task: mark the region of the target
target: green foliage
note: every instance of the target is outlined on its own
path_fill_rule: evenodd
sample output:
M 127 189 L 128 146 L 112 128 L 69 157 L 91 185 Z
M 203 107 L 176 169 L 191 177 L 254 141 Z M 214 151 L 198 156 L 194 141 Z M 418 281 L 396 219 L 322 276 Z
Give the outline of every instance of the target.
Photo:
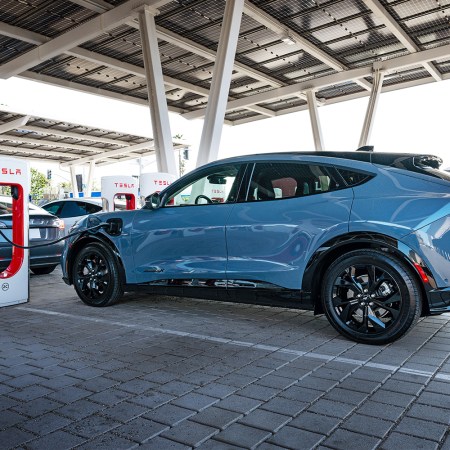
M 31 188 L 30 193 L 33 200 L 38 200 L 42 198 L 44 193 L 44 189 L 49 186 L 49 182 L 45 175 L 35 169 L 31 168 Z

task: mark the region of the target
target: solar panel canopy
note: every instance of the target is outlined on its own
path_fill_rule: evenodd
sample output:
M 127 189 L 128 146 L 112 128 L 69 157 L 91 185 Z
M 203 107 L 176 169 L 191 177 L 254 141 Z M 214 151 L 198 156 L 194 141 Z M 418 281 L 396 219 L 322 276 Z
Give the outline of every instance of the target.
M 103 129 L 36 116 L 27 116 L 6 110 L 0 110 L 0 156 L 23 157 L 41 162 L 58 162 L 68 166 L 94 162 L 97 166 L 101 166 L 133 160 L 155 154 L 155 145 L 154 140 L 147 137 L 123 133 L 116 131 Z M 185 144 L 174 140 L 173 145 L 175 150 L 187 148 Z
M 450 78 L 450 0 L 245 0 L 225 117 L 227 123 L 238 124 L 297 111 L 307 108 L 306 91 L 313 90 L 320 105 L 366 96 L 370 94 L 374 72 L 384 71 L 383 90 L 392 90 Z M 168 109 L 191 119 L 204 117 L 222 30 L 225 0 L 136 1 L 106 0 L 0 0 L 0 77 L 19 76 L 141 104 L 148 104 L 148 96 L 137 13 L 142 5 L 149 4 L 156 10 L 157 36 Z M 96 32 L 76 35 L 76 30 L 85 31 L 87 24 L 121 8 L 130 10 L 109 26 Z M 43 56 L 38 50 L 44 45 L 52 45 L 52 51 Z M 64 36 L 76 36 L 71 47 L 65 40 Z

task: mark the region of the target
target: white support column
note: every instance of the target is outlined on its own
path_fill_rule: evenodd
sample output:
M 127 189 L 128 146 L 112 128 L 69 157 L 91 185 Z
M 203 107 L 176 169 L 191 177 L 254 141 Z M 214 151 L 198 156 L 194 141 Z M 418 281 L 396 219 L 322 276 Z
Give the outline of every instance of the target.
M 157 158 L 158 171 L 166 172 L 177 175 L 167 104 L 158 44 L 156 28 L 154 16 L 149 8 L 145 8 L 139 15 L 139 21 L 144 64 L 146 76 L 149 105 Z
M 223 20 L 216 60 L 214 66 L 209 98 L 207 106 L 200 144 L 197 162 L 197 167 L 217 159 L 230 86 L 233 67 L 244 3 L 244 0 L 227 0 Z
M 306 93 L 307 97 L 308 105 L 314 141 L 316 151 L 323 151 L 324 149 L 322 132 L 318 113 L 318 109 L 316 96 L 314 90 L 308 90 Z
M 76 177 L 75 166 L 70 166 L 70 171 L 72 187 L 73 195 L 74 198 L 78 198 L 79 197 L 78 192 L 77 182 Z
M 361 147 L 367 145 L 372 131 L 374 119 L 378 102 L 382 87 L 384 77 L 384 73 L 378 70 L 373 73 L 373 83 L 365 118 L 360 138 L 358 147 Z
M 87 183 L 86 190 L 86 194 L 89 198 L 92 194 L 92 188 L 95 170 L 95 161 L 91 161 L 89 164 L 88 180 Z

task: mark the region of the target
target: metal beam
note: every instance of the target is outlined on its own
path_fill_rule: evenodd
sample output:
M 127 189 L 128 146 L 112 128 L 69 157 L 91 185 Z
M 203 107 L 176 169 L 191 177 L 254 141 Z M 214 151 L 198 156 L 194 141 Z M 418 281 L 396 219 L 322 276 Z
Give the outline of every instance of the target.
M 66 162 L 61 163 L 61 167 L 65 167 L 74 165 L 78 165 L 88 163 L 92 161 L 99 161 L 110 157 L 127 154 L 144 149 L 150 149 L 154 147 L 154 143 L 149 141 L 127 147 L 108 151 L 102 154 L 86 156 L 78 159 L 74 161 Z M 136 155 L 135 157 L 140 157 L 143 155 Z
M 392 85 L 384 86 L 381 91 L 383 93 L 391 92 L 399 90 L 406 89 L 427 84 L 435 81 L 430 77 L 421 79 L 413 80 L 396 85 Z M 362 98 L 369 97 L 370 93 L 366 91 L 361 91 L 341 97 L 336 97 L 328 99 L 324 104 L 329 105 Z M 278 117 L 296 112 L 307 111 L 309 106 L 306 104 L 278 111 L 276 115 Z M 239 125 L 265 119 L 264 117 L 259 116 L 255 118 L 246 118 L 237 120 L 233 122 L 233 125 Z M 446 74 L 443 78 L 445 80 L 450 80 L 450 74 Z
M 114 162 L 110 161 L 105 161 L 97 162 L 96 165 L 98 167 L 103 167 L 115 163 L 117 164 L 137 159 L 139 159 L 134 157 L 129 156 L 125 156 L 125 157 L 118 159 L 117 158 Z M 155 156 L 155 152 L 153 149 L 152 151 L 146 152 L 139 155 L 139 158 L 147 156 Z
M 75 166 L 74 165 L 70 167 L 70 171 L 72 188 L 73 196 L 74 198 L 78 198 L 79 196 L 76 178 Z
M 86 152 L 97 153 L 104 154 L 107 150 L 95 147 L 79 145 L 80 144 L 61 143 L 57 141 L 53 141 L 44 139 L 31 139 L 23 135 L 19 136 L 4 134 L 0 137 L 5 140 L 25 143 L 33 145 L 47 146 L 49 147 L 64 148 Z
M 39 148 L 34 148 L 16 147 L 11 145 L 4 144 L 0 145 L 0 150 L 11 152 L 15 152 L 27 154 L 36 154 L 45 156 L 49 156 L 53 158 L 59 159 L 64 158 L 74 159 L 79 159 L 80 156 L 78 154 L 66 153 L 56 150 L 50 150 Z M 141 157 L 141 154 L 129 153 L 131 158 L 137 158 Z M 102 154 L 103 155 L 98 155 L 102 160 L 109 161 L 109 158 Z M 10 139 L 19 142 L 25 142 L 19 138 L 17 139 Z M 110 160 L 111 163 L 118 162 L 115 160 Z M 94 154 L 89 156 L 95 156 Z
M 21 78 L 32 80 L 73 90 L 75 91 L 87 93 L 125 102 L 139 105 L 148 106 L 148 101 L 145 99 L 133 97 L 107 90 L 77 83 L 29 71 L 19 74 L 20 79 Z M 169 107 L 170 112 L 171 111 L 179 114 L 184 111 L 178 108 Z
M 177 46 L 185 50 L 201 56 L 210 61 L 215 61 L 217 53 L 202 45 L 188 39 L 184 36 L 179 35 L 171 31 L 158 26 L 157 28 L 157 37 L 162 40 Z M 235 62 L 234 66 L 236 70 L 253 78 L 276 87 L 282 86 L 284 85 L 280 81 L 246 65 L 241 63 Z M 157 1 L 152 5 L 155 9 L 170 1 L 171 0 L 160 0 L 158 3 Z M 127 24 L 135 29 L 139 29 L 139 26 L 137 22 L 133 20 L 128 20 Z M 87 8 L 94 10 L 98 5 L 90 7 L 86 4 Z M 109 5 L 108 9 L 110 10 L 113 5 Z M 89 0 L 89 2 L 96 1 L 94 0 Z
M 107 66 L 117 70 L 122 71 L 126 74 L 130 74 L 141 77 L 145 80 L 145 69 L 139 66 L 124 62 L 108 56 L 104 55 L 79 47 L 75 47 L 64 52 L 65 54 L 98 64 Z M 184 81 L 167 76 L 163 76 L 164 83 L 169 86 L 189 91 L 207 98 L 209 94 L 209 90 Z M 0 34 L 7 35 L 16 39 L 28 42 L 27 35 L 27 31 L 20 28 L 11 26 L 0 21 Z M 247 109 L 269 117 L 275 116 L 275 112 L 265 108 L 257 106 L 249 106 Z M 33 33 L 33 39 L 29 42 L 38 45 L 45 43 L 50 39 L 45 36 L 37 33 Z M 277 85 L 281 85 L 279 82 Z
M 328 54 L 324 51 L 310 42 L 292 29 L 288 28 L 278 20 L 267 13 L 247 0 L 245 2 L 244 12 L 255 20 L 274 32 L 280 36 L 288 33 L 291 38 L 304 50 L 315 58 L 337 71 L 341 71 L 348 70 L 348 67 Z M 370 83 L 364 80 L 355 80 L 360 86 L 367 90 L 371 89 Z
M 450 56 L 450 44 L 446 45 L 383 61 L 377 61 L 373 65 L 349 70 L 321 77 L 268 91 L 228 102 L 226 109 L 229 110 L 244 108 L 252 104 L 258 104 L 273 101 L 283 97 L 292 96 L 310 89 L 318 90 L 323 88 L 348 82 L 358 79 L 372 76 L 373 71 L 380 70 L 386 73 L 393 71 L 397 71 L 426 62 L 446 58 Z M 203 113 L 201 110 L 192 112 L 181 115 L 188 119 L 193 119 L 201 117 Z
M 109 67 L 144 78 L 146 77 L 144 68 L 137 66 L 103 55 L 78 47 L 64 53 Z M 164 84 L 180 89 L 184 89 L 207 98 L 209 95 L 209 90 L 175 78 L 163 75 Z M 273 111 L 259 106 L 250 106 L 248 109 L 267 116 L 272 117 L 276 114 Z
M 338 71 L 347 70 L 346 66 L 316 46 L 294 31 L 288 28 L 278 20 L 265 12 L 265 11 L 246 0 L 245 2 L 244 13 L 275 33 L 280 36 L 288 32 L 289 34 L 298 45 L 312 56 L 321 61 L 335 70 Z
M 111 9 L 111 5 L 105 1 L 103 0 L 70 0 L 71 2 L 79 5 L 87 9 L 94 11 L 98 13 L 102 13 L 107 11 Z
M 313 135 L 314 142 L 316 151 L 323 151 L 324 149 L 323 139 L 321 127 L 319 118 L 317 102 L 316 96 L 314 90 L 310 90 L 306 92 L 310 117 L 311 124 Z
M 66 131 L 64 131 L 52 128 L 45 128 L 28 125 L 24 126 L 20 126 L 20 130 L 31 132 L 38 134 L 55 136 L 66 139 L 66 138 L 70 138 L 79 140 L 113 145 L 117 145 L 118 141 L 113 139 L 97 136 L 93 136 L 85 134 Z M 120 145 L 127 146 L 134 145 L 131 143 L 120 141 Z M 78 125 L 81 127 L 86 127 L 83 125 Z M 95 129 L 95 127 L 87 127 L 91 128 Z
M 187 51 L 198 55 L 210 61 L 216 61 L 217 56 L 216 52 L 207 48 L 173 32 L 157 26 L 158 37 L 162 40 L 172 44 Z M 234 69 L 239 72 L 259 81 L 263 82 L 275 87 L 284 85 L 280 81 L 255 69 L 251 68 L 244 64 L 234 61 Z
M 20 129 L 21 127 L 27 123 L 31 116 L 27 115 L 0 125 L 0 135 L 16 129 Z
M 39 155 L 52 157 L 57 158 L 78 158 L 78 156 L 73 154 L 67 154 L 62 152 L 38 149 L 34 149 L 19 147 L 9 146 L 11 145 L 0 144 L 0 151 L 4 151 L 11 152 L 27 154 L 35 154 Z
M 226 107 L 231 80 L 233 65 L 239 34 L 240 26 L 244 4 L 244 0 L 227 0 L 220 34 L 217 58 L 214 65 L 212 82 L 205 117 L 199 148 L 197 162 L 197 167 L 217 159 Z
M 65 51 L 70 49 L 126 22 L 135 9 L 140 6 L 153 4 L 156 0 L 129 0 L 113 9 L 95 17 L 43 44 L 10 61 L 3 64 L 0 70 L 0 78 L 6 79 L 10 77 L 21 73 L 37 65 L 42 62 L 59 55 Z
M 400 26 L 398 23 L 381 3 L 379 0 L 365 0 L 365 5 L 383 22 L 386 27 L 405 47 L 409 52 L 414 53 L 420 51 L 420 49 L 405 31 Z M 425 68 L 436 81 L 442 81 L 442 76 L 438 69 L 430 62 L 424 62 L 423 65 Z
M 156 27 L 153 13 L 148 7 L 139 13 L 139 20 L 143 57 L 146 76 L 149 107 L 156 152 L 158 170 L 176 175 L 177 173 L 172 141 L 170 124 L 164 86 L 158 43 L 156 35 Z
M 87 180 L 86 192 L 87 196 L 91 196 L 92 194 L 92 188 L 94 176 L 95 169 L 95 165 L 96 165 L 95 161 L 91 161 L 89 164 L 88 181 Z
M 374 120 L 379 98 L 381 91 L 383 82 L 384 74 L 380 71 L 374 72 L 373 81 L 373 88 L 371 92 L 363 126 L 358 147 L 366 146 L 370 138 L 373 126 Z
M 35 45 L 40 45 L 51 40 L 52 39 L 37 33 L 23 29 L 16 26 L 13 26 L 4 22 L 0 22 L 0 34 L 14 39 L 19 40 Z

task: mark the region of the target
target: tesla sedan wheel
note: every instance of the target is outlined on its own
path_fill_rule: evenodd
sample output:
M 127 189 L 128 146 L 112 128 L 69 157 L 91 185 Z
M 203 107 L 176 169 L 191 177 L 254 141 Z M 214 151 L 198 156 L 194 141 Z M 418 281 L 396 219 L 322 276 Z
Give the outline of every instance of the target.
M 49 274 L 53 272 L 57 266 L 58 265 L 50 265 L 52 266 L 36 267 L 31 267 L 31 271 L 36 275 L 40 275 Z
M 116 302 L 123 294 L 123 288 L 121 283 L 117 260 L 115 256 L 106 246 L 99 244 L 90 244 L 81 250 L 77 255 L 73 264 L 73 279 L 76 292 L 82 301 L 88 305 L 100 307 L 105 306 L 109 306 Z
M 388 254 L 373 250 L 356 250 L 342 256 L 331 265 L 325 275 L 322 286 L 322 298 L 324 310 L 332 326 L 343 335 L 355 341 L 368 344 L 386 344 L 399 338 L 412 328 L 419 318 L 421 311 L 421 292 L 416 279 L 410 269 L 400 261 Z

